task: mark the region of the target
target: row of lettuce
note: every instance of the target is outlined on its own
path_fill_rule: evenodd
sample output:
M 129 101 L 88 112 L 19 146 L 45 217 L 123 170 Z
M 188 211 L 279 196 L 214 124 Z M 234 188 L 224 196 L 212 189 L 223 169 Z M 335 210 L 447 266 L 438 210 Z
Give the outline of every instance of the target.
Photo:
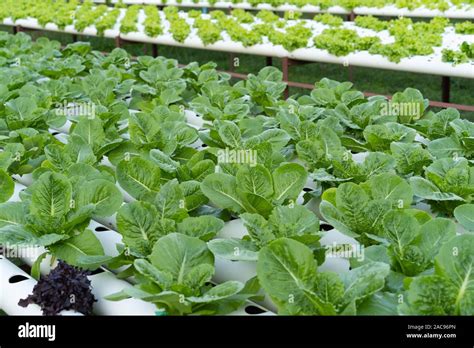
M 213 63 L 200 66 L 194 62 L 182 68 L 173 60 L 143 56 L 133 62 L 125 51 L 118 48 L 108 55 L 93 51 L 88 43 L 74 43 L 61 50 L 60 43 L 41 38 L 34 42 L 25 34 L 0 34 L 0 77 L 0 201 L 0 245 L 9 247 L 33 245 L 46 247 L 48 253 L 73 265 L 91 269 L 102 266 L 119 271 L 119 277 L 135 276 L 136 286 L 107 297 L 118 301 L 129 296 L 152 302 L 169 314 L 227 314 L 240 307 L 247 299 L 258 301 L 267 293 L 281 314 L 303 315 L 372 314 L 473 315 L 474 221 L 474 125 L 452 108 L 433 113 L 419 91 L 409 88 L 394 95 L 390 104 L 384 96 L 366 98 L 349 83 L 322 79 L 309 95 L 296 95 L 286 100 L 281 97 L 285 88 L 280 71 L 269 66 L 244 81 L 231 83 L 229 75 L 217 72 Z M 337 251 L 320 245 L 321 238 L 335 231 L 326 232 L 328 224 L 354 241 L 350 247 L 361 247 L 364 258 L 350 257 L 351 270 L 341 273 L 317 271 L 328 256 Z M 255 263 L 257 276 L 243 282 L 232 280 L 213 286 L 215 258 Z M 113 217 L 124 242 L 116 247 L 118 255 L 105 255 L 103 246 L 88 227 L 91 220 Z M 242 239 L 216 238 L 226 222 L 241 218 L 247 231 Z M 33 184 L 21 193 L 19 202 L 8 201 L 14 193 L 14 175 L 33 176 Z M 66 142 L 51 133 L 50 128 L 60 128 L 67 120 L 73 123 Z M 198 130 L 187 121 L 186 110 L 194 111 L 205 124 Z M 119 185 L 132 199 L 125 203 Z
M 456 0 L 452 1 L 440 0 L 414 0 L 410 1 L 402 0 L 231 0 L 233 1 L 225 0 L 209 0 L 207 1 L 211 6 L 219 2 L 227 2 L 235 4 L 247 3 L 255 7 L 262 5 L 270 5 L 276 8 L 283 5 L 293 5 L 299 7 L 308 6 L 316 6 L 323 10 L 329 9 L 331 7 L 341 7 L 347 10 L 351 10 L 359 7 L 376 8 L 381 8 L 389 6 L 394 6 L 400 9 L 407 9 L 411 10 L 424 9 L 437 10 L 444 11 L 455 8 L 471 9 L 472 1 L 466 0 Z M 191 2 L 198 3 L 201 1 L 195 0 Z M 162 4 L 166 4 L 166 0 L 162 0 Z M 147 3 L 147 0 L 143 0 L 143 3 Z M 178 0 L 177 3 L 182 3 L 182 1 Z
M 106 30 L 115 28 L 117 24 L 121 33 L 126 34 L 140 31 L 139 19 L 143 9 L 143 32 L 152 38 L 169 33 L 176 42 L 184 43 L 194 30 L 204 45 L 214 44 L 229 37 L 232 41 L 241 43 L 245 47 L 250 47 L 267 42 L 281 46 L 290 52 L 300 48 L 314 47 L 325 50 L 336 56 L 345 56 L 354 52 L 367 51 L 371 54 L 381 55 L 394 62 L 399 62 L 403 58 L 421 55 L 425 56 L 435 53 L 435 48 L 442 47 L 444 34 L 451 30 L 460 35 L 473 35 L 474 31 L 474 23 L 467 21 L 451 25 L 447 18 L 435 18 L 428 22 L 414 22 L 408 18 L 383 20 L 370 16 L 358 16 L 355 20 L 355 26 L 345 25 L 341 17 L 328 14 L 316 15 L 312 21 L 300 19 L 302 13 L 289 11 L 282 18 L 268 10 L 262 10 L 255 15 L 240 9 L 233 10 L 229 16 L 220 10 L 212 11 L 206 16 L 200 11 L 179 12 L 176 7 L 166 7 L 161 14 L 156 6 L 131 5 L 125 10 L 119 2 L 114 8 L 103 5 L 97 6 L 90 1 L 80 5 L 78 1 L 59 2 L 23 0 L 17 1 L 9 0 L 0 4 L 0 19 L 10 18 L 14 20 L 36 18 L 42 27 L 52 22 L 62 29 L 72 24 L 79 33 L 93 25 L 101 36 Z M 466 41 L 456 49 L 442 49 L 442 61 L 458 64 L 470 62 L 474 57 L 474 46 L 466 36 Z M 381 31 L 393 38 L 390 43 L 384 43 L 381 39 Z M 360 36 L 356 28 L 370 29 L 369 33 Z M 318 30 L 313 29 L 314 22 L 324 24 L 325 28 Z M 121 11 L 126 11 L 122 18 Z

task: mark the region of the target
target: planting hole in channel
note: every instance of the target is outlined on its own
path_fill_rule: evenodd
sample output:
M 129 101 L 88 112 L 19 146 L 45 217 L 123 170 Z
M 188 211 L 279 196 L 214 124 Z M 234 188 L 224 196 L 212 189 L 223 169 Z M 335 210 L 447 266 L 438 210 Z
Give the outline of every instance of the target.
M 320 229 L 324 231 L 329 231 L 333 229 L 333 228 L 334 227 L 329 224 L 321 223 L 320 225 Z
M 98 232 L 105 232 L 109 231 L 109 229 L 105 227 L 101 226 L 99 226 L 95 228 L 95 231 Z
M 303 191 L 306 192 L 310 192 L 313 190 L 310 188 L 305 187 L 304 189 L 303 187 Z
M 248 314 L 255 315 L 265 313 L 266 311 L 256 306 L 250 305 L 245 307 L 245 312 Z
M 18 283 L 28 279 L 28 278 L 22 275 L 15 275 L 9 278 L 9 283 L 12 284 Z

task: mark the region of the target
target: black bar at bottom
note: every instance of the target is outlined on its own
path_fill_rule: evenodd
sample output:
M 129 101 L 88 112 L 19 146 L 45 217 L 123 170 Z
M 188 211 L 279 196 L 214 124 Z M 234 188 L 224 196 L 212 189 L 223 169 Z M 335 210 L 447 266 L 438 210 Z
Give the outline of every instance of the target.
M 55 343 L 64 346 L 68 344 L 130 344 L 135 347 L 138 343 L 151 341 L 160 346 L 164 344 L 186 344 L 192 347 L 200 343 L 208 345 L 217 344 L 272 344 L 277 343 L 286 344 L 290 347 L 308 343 L 313 347 L 323 344 L 364 345 L 374 345 L 385 347 L 390 344 L 433 347 L 440 344 L 452 346 L 472 346 L 474 321 L 474 317 L 418 317 L 403 316 L 385 317 L 355 316 L 331 317 L 247 316 L 172 317 L 161 316 L 149 317 L 8 317 L 2 316 L 0 320 L 1 333 L 0 344 L 3 348 L 12 345 L 32 343 L 49 343 L 46 338 L 36 339 L 19 338 L 18 333 L 21 325 L 55 325 Z

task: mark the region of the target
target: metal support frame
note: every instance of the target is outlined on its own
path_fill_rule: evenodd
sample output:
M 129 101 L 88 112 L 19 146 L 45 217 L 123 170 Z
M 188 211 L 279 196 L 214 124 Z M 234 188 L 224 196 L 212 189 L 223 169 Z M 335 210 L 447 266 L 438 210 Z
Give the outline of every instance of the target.
M 73 42 L 77 42 L 78 40 L 78 35 L 76 34 L 72 34 L 72 40 Z
M 354 11 L 351 11 L 347 16 L 347 21 L 353 22 L 355 20 L 356 14 L 355 15 Z
M 122 46 L 122 38 L 121 40 L 120 36 L 116 36 L 118 37 L 115 37 L 115 45 L 117 48 L 121 48 Z
M 348 80 L 351 82 L 355 81 L 354 80 L 354 67 L 350 65 L 348 67 L 347 65 L 348 73 Z
M 289 96 L 289 88 L 292 87 L 300 87 L 305 88 L 303 83 L 295 83 L 289 80 L 289 69 L 291 66 L 307 64 L 312 63 L 306 61 L 296 60 L 289 58 L 286 57 L 282 59 L 282 65 L 283 81 L 287 83 L 287 87 L 284 91 L 284 97 L 286 100 Z M 310 85 L 313 87 L 314 89 L 314 85 Z
M 152 44 L 152 56 L 156 58 L 156 56 L 157 58 L 159 54 L 158 53 L 158 45 L 156 44 Z
M 272 57 L 266 57 L 266 66 L 271 66 L 273 65 L 273 61 Z
M 444 76 L 442 76 L 442 98 L 442 102 L 449 103 L 450 97 L 450 77 Z

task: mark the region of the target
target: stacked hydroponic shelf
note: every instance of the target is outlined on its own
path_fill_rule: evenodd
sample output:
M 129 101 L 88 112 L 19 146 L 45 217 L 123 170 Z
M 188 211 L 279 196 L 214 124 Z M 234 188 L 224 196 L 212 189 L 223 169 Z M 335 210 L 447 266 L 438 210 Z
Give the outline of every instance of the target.
M 76 34 L 105 37 L 140 43 L 148 43 L 283 58 L 312 62 L 320 62 L 431 74 L 444 76 L 474 78 L 473 61 L 474 25 L 468 21 L 451 24 L 447 18 L 437 17 L 426 23 L 413 21 L 403 17 L 389 21 L 383 21 L 371 16 L 359 16 L 352 22 L 344 22 L 341 18 L 330 14 L 318 15 L 311 19 L 300 19 L 301 12 L 287 12 L 283 19 L 266 9 L 255 15 L 238 8 L 228 15 L 221 11 L 213 11 L 209 14 L 203 14 L 199 11 L 181 12 L 175 7 L 167 7 L 162 11 L 151 5 L 142 8 L 137 4 L 127 8 L 96 6 L 89 2 L 81 6 L 50 3 L 43 4 L 26 0 L 17 1 L 7 0 L 0 8 L 0 17 L 4 24 L 29 29 L 54 31 Z M 463 18 L 469 18 L 474 11 L 468 10 Z
M 0 309 L 7 314 L 116 315 L 407 315 L 474 315 L 474 279 L 474 125 L 454 109 L 430 110 L 428 100 L 416 89 L 408 88 L 395 94 L 390 101 L 384 96 L 366 97 L 350 83 L 322 79 L 309 94 L 283 99 L 285 87 L 280 70 L 270 66 L 236 84 L 213 64 L 179 66 L 177 60 L 144 56 L 134 59 L 121 48 L 106 54 L 94 51 L 88 43 L 78 42 L 62 48 L 59 42 L 0 32 L 0 270 Z M 245 52 L 278 56 L 323 50 L 307 46 L 310 39 L 330 52 L 373 56 L 357 47 L 327 40 L 328 34 L 353 35 L 352 28 L 361 34 L 357 45 L 377 44 L 362 32 L 377 29 L 382 39 L 391 30 L 396 40 L 418 31 L 431 38 L 427 44 L 409 46 L 414 52 L 427 52 L 442 41 L 445 50 L 467 42 L 453 63 L 437 61 L 430 66 L 455 76 L 472 77 L 472 44 L 469 23 L 453 27 L 440 18 L 419 26 L 401 19 L 385 24 L 371 17 L 348 24 L 326 15 L 314 21 L 283 21 L 266 12 L 256 17 L 242 13 L 205 15 L 179 13 L 176 9 L 137 8 L 117 9 L 87 7 L 77 8 L 75 2 L 53 4 L 57 11 L 52 20 L 50 9 L 25 8 L 26 0 L 19 0 L 15 10 L 9 0 L 0 5 L 0 16 L 5 24 L 97 35 L 97 24 L 103 36 L 158 44 L 162 29 L 176 41 L 197 42 L 204 47 L 233 43 L 232 34 L 244 41 L 252 37 L 249 22 L 274 32 L 271 40 L 282 40 L 276 28 L 288 26 L 281 46 L 267 40 L 245 48 Z M 394 60 L 417 60 L 386 41 L 374 47 Z M 60 296 L 43 296 L 55 284 L 61 284 Z M 246 31 L 241 37 L 230 29 L 235 20 Z M 72 297 L 80 287 L 82 301 Z

